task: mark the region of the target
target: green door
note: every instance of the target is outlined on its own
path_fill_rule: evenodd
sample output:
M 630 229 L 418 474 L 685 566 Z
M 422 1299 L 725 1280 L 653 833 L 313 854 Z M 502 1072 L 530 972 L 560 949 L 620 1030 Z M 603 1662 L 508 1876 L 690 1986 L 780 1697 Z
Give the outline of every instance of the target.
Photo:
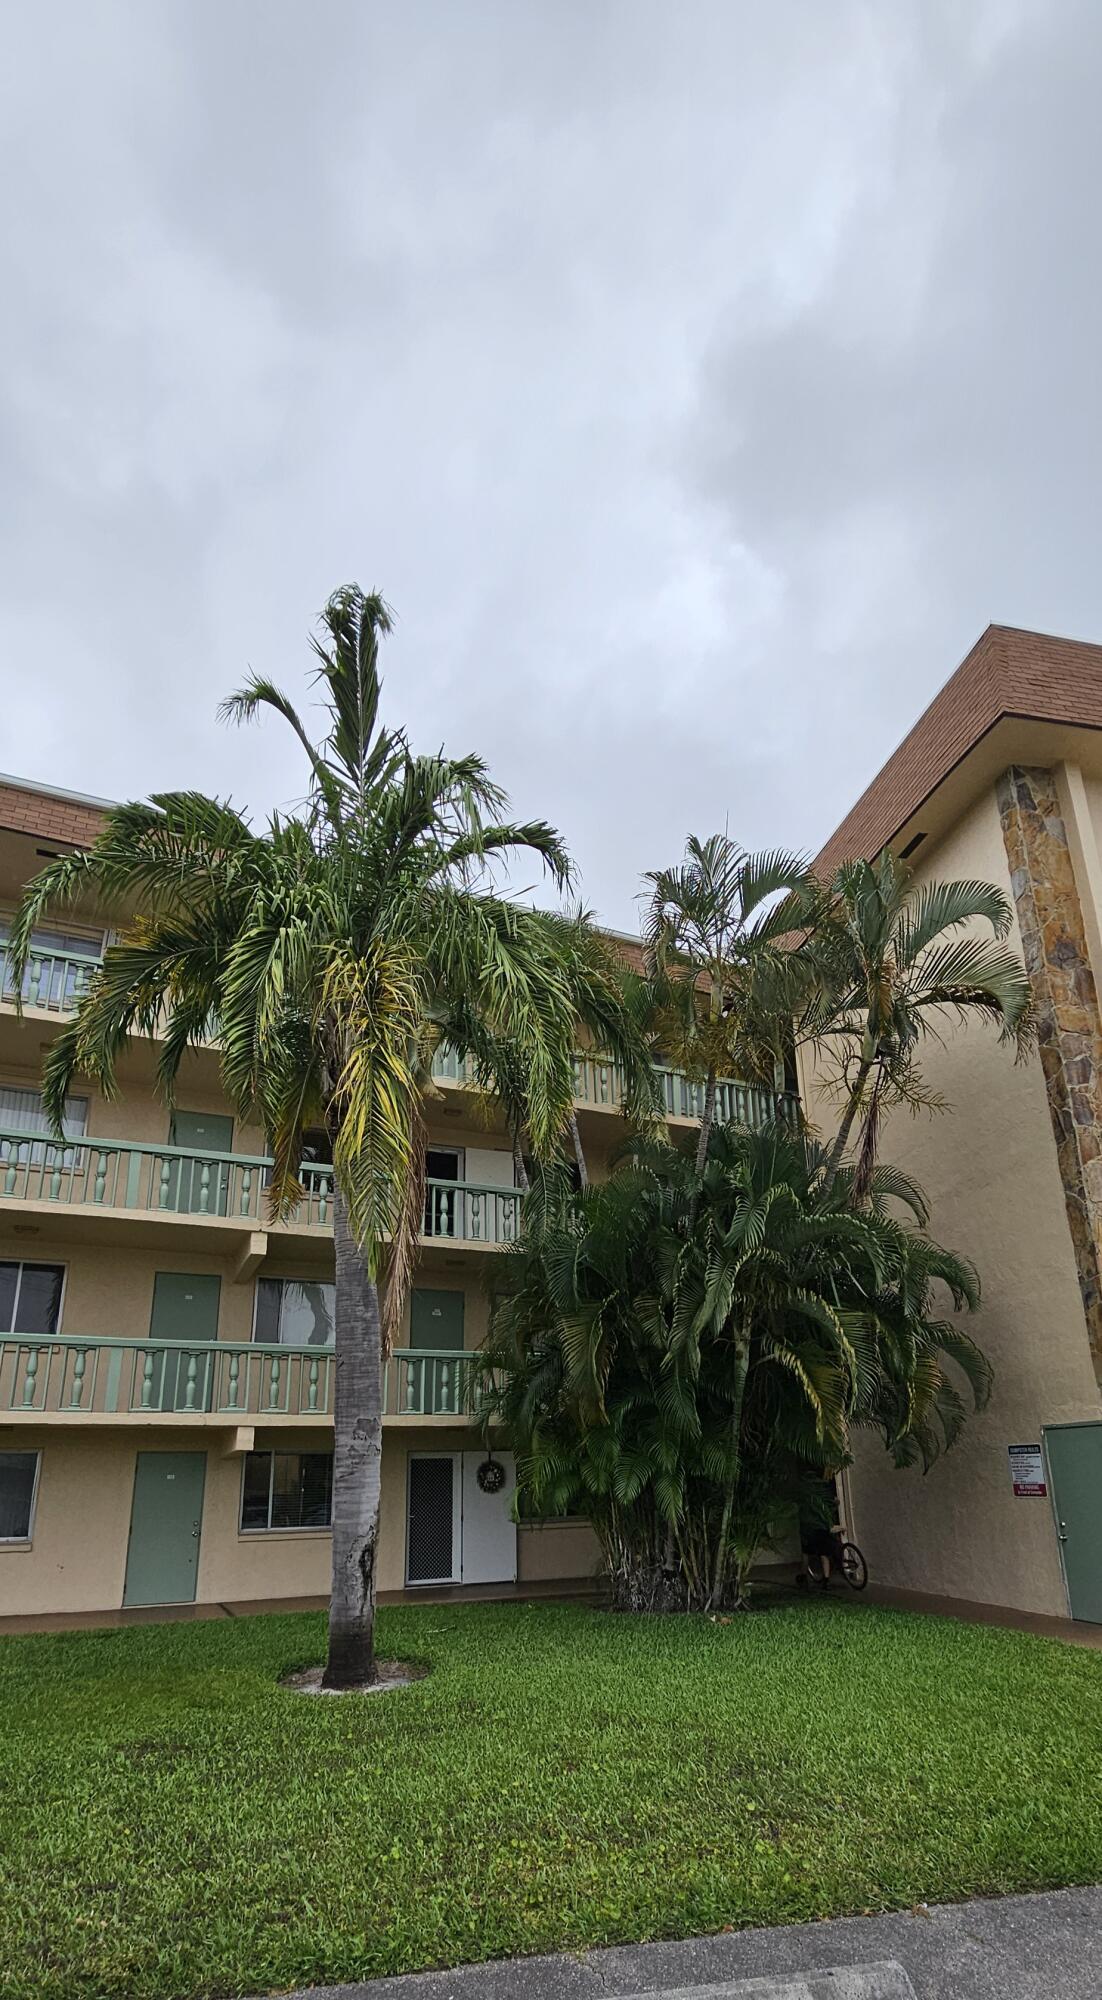
M 1044 1437 L 1071 1617 L 1102 1624 L 1102 1422 L 1046 1427 Z
M 460 1352 L 464 1346 L 464 1326 L 465 1294 L 463 1290 L 449 1290 L 415 1287 L 412 1292 L 410 1346 L 416 1350 L 435 1349 Z
M 176 1342 L 186 1351 L 218 1340 L 221 1279 L 218 1275 L 160 1272 L 155 1275 L 150 1340 Z M 212 1356 L 201 1352 L 190 1354 L 154 1354 L 151 1407 L 163 1410 L 209 1410 L 213 1375 Z
M 169 1206 L 180 1212 L 227 1215 L 230 1169 L 222 1159 L 201 1157 L 194 1161 L 172 1161 L 169 1187 Z M 229 1154 L 233 1147 L 233 1118 L 226 1115 L 176 1111 L 172 1119 L 169 1143 L 203 1156 Z
M 410 1346 L 414 1351 L 439 1350 L 454 1353 L 464 1349 L 464 1323 L 465 1293 L 461 1290 L 414 1288 L 411 1301 L 411 1323 Z M 425 1414 L 440 1414 L 460 1410 L 460 1386 L 454 1364 L 428 1362 L 422 1365 L 422 1408 Z
M 138 1452 L 137 1457 L 123 1606 L 181 1603 L 195 1600 L 206 1462 L 205 1452 Z

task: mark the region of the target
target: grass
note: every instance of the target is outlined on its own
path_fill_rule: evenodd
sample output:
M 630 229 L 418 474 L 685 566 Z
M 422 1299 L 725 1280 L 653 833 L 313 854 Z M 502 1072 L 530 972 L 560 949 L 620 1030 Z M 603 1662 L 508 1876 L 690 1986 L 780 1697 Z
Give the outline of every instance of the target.
M 310 1700 L 276 1687 L 277 1675 L 321 1657 L 324 1624 L 316 1614 L 9 1640 L 0 1643 L 0 1991 L 6 1998 L 235 1995 L 518 1953 L 690 1933 L 1092 1880 L 1102 1875 L 1102 1655 L 1015 1634 L 897 1613 L 813 1603 L 733 1621 L 626 1619 L 578 1608 L 482 1606 L 390 1609 L 381 1615 L 381 1652 L 430 1664 L 430 1677 L 398 1695 Z

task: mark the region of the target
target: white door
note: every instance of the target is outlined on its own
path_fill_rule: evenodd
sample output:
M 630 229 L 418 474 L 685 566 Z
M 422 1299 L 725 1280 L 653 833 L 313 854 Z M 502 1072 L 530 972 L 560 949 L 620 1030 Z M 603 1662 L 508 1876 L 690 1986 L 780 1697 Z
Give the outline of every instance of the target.
M 411 1585 L 450 1583 L 461 1581 L 462 1515 L 461 1459 L 459 1454 L 410 1453 L 408 1460 L 407 1509 L 407 1582 Z
M 515 1488 L 515 1472 L 512 1454 L 494 1452 L 492 1462 L 504 1472 L 504 1482 L 496 1492 L 487 1492 L 479 1482 L 479 1469 L 487 1464 L 488 1455 L 485 1449 L 462 1453 L 462 1580 L 466 1585 L 515 1581 L 517 1573 L 517 1529 L 510 1512 Z

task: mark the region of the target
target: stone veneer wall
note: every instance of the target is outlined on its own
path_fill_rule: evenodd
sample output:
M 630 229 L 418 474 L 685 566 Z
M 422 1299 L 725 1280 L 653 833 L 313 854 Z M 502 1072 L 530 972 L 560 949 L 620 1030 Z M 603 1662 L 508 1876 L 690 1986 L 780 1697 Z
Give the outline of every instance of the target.
M 997 796 L 1026 966 L 1030 977 L 1038 1027 L 1038 1041 L 1095 1375 L 1102 1381 L 1102 1026 L 1079 898 L 1053 771 L 1044 768 L 1013 766 L 998 781 Z

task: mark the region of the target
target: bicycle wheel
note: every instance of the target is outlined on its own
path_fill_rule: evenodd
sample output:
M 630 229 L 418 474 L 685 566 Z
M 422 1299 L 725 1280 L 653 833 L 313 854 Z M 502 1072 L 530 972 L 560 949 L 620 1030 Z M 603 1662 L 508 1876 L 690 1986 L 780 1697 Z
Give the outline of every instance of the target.
M 860 1549 L 854 1544 L 846 1542 L 842 1544 L 840 1563 L 841 1570 L 847 1584 L 855 1591 L 861 1591 L 866 1587 L 868 1579 L 867 1565 Z

